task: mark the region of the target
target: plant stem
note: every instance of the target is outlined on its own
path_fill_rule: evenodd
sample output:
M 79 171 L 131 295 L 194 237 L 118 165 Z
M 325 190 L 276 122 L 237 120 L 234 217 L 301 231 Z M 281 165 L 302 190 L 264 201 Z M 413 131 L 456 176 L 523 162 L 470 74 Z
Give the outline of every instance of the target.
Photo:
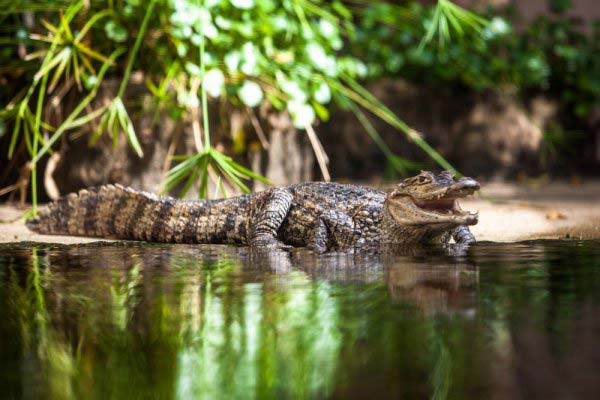
M 327 165 L 327 157 L 319 140 L 312 126 L 309 123 L 305 128 L 309 139 L 313 148 L 319 166 L 323 176 L 323 179 L 327 182 L 331 182 L 331 177 Z
M 341 83 L 335 80 L 327 80 L 330 86 L 376 115 L 393 127 L 397 128 L 406 135 L 408 139 L 414 143 L 443 168 L 451 171 L 457 175 L 462 175 L 455 168 L 424 140 L 418 132 L 410 127 L 370 93 L 351 78 L 345 77 L 351 88 L 347 87 Z
M 357 118 L 372 139 L 380 149 L 383 154 L 389 159 L 394 157 L 393 153 L 387 144 L 375 129 L 364 113 L 360 109 L 354 102 L 348 99 L 348 103 L 349 107 L 352 112 Z
M 44 74 L 39 89 L 36 109 L 35 120 L 33 135 L 32 156 L 36 155 L 40 136 L 41 134 L 40 129 L 41 121 L 41 117 L 48 78 L 48 74 Z M 36 169 L 37 162 L 35 158 L 32 158 L 31 163 L 31 184 L 32 206 L 32 214 L 36 216 L 37 210 L 37 167 Z
M 127 64 L 126 69 L 117 94 L 117 97 L 122 97 L 124 93 L 135 61 L 136 55 L 139 49 L 147 28 L 152 11 L 155 4 L 157 0 L 151 0 L 145 13 L 143 21 L 137 36 Z
M 208 152 L 211 146 L 210 136 L 208 115 L 207 104 L 207 97 L 205 89 L 205 77 L 206 73 L 205 58 L 205 37 L 203 31 L 203 26 L 201 26 L 200 37 L 200 65 L 202 77 L 201 90 L 201 98 L 202 112 L 204 135 L 204 151 Z M 199 1 L 200 6 L 201 1 Z

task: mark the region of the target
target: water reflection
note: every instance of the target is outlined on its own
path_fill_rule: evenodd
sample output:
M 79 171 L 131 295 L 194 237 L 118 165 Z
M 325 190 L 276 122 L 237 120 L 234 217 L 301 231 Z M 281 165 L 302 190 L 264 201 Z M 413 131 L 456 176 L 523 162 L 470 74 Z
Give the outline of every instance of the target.
M 600 244 L 589 242 L 581 244 L 532 243 L 507 246 L 485 245 L 451 251 L 385 251 L 381 253 L 337 253 L 320 256 L 301 250 L 290 252 L 260 252 L 221 246 L 193 246 L 91 245 L 75 247 L 16 245 L 0 247 L 0 392 L 1 397 L 70 398 L 312 398 L 414 397 L 459 398 L 547 396 L 557 376 L 570 377 L 580 386 L 553 392 L 564 395 L 595 392 L 599 383 L 584 380 L 594 370 L 572 370 L 578 366 L 586 367 L 599 354 L 595 341 L 598 325 L 594 317 L 600 310 Z M 585 355 L 572 352 L 585 348 Z M 528 365 L 538 366 L 533 373 Z

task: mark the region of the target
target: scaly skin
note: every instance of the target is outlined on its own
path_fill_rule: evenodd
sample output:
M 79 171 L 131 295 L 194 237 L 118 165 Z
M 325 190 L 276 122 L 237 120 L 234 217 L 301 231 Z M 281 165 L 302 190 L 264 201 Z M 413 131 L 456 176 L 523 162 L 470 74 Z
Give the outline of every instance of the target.
M 405 180 L 389 193 L 358 186 L 333 183 L 307 183 L 273 188 L 259 193 L 226 199 L 207 201 L 187 201 L 161 197 L 116 185 L 107 185 L 70 194 L 51 204 L 36 218 L 29 221 L 28 226 L 31 230 L 45 234 L 58 234 L 171 243 L 223 243 L 267 247 L 306 246 L 318 251 L 377 245 L 381 243 L 396 244 L 448 242 L 453 234 L 456 242 L 471 243 L 475 241 L 467 226 L 477 222 L 477 215 L 457 211 L 451 215 L 448 210 L 438 213 L 416 206 L 416 202 L 433 204 L 440 199 L 458 198 L 477 190 L 479 186 L 475 181 L 455 180 L 447 171 L 437 176 L 429 172 L 424 172 L 416 177 Z

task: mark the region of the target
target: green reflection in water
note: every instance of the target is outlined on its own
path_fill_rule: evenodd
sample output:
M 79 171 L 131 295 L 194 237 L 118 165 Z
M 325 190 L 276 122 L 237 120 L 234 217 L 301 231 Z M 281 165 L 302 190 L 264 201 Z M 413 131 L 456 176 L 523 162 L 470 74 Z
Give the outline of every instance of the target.
M 591 241 L 582 245 L 544 244 L 475 247 L 466 255 L 329 255 L 318 257 L 306 252 L 257 254 L 244 249 L 203 246 L 148 246 L 132 245 L 61 247 L 14 245 L 0 248 L 0 398 L 185 398 L 349 398 L 384 397 L 458 399 L 539 394 L 553 387 L 548 370 L 569 379 L 576 365 L 579 378 L 586 373 L 585 363 L 597 356 L 587 336 L 599 326 L 594 316 L 600 309 L 600 244 Z M 543 377 L 539 386 L 528 383 L 526 363 L 545 366 L 535 371 Z M 569 385 L 555 393 L 570 395 L 593 392 L 596 387 Z

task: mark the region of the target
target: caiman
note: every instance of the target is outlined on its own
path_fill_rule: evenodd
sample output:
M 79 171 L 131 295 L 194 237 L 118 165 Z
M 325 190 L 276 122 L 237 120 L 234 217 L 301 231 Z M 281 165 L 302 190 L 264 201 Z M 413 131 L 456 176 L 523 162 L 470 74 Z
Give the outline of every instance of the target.
M 68 194 L 40 211 L 39 216 L 28 221 L 27 225 L 31 230 L 44 234 L 70 235 L 170 243 L 221 244 L 237 244 L 258 247 L 280 248 L 305 246 L 319 252 L 331 250 L 380 245 L 405 245 L 450 242 L 451 238 L 458 243 L 472 243 L 476 240 L 467 227 L 477 223 L 479 214 L 463 211 L 458 204 L 459 199 L 474 193 L 480 186 L 476 180 L 465 177 L 457 179 L 448 171 L 437 174 L 423 170 L 419 175 L 403 181 L 387 192 L 354 185 L 318 182 L 276 187 L 257 193 L 216 200 L 177 200 L 112 184 Z

